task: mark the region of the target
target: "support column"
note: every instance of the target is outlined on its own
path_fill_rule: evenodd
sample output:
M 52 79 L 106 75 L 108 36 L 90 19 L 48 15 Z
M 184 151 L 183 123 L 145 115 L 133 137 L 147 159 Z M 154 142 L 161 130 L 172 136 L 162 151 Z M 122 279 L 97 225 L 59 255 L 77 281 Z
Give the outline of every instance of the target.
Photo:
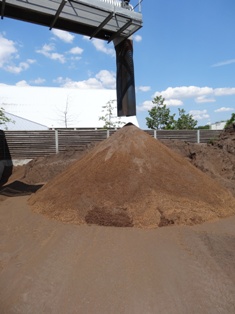
M 117 70 L 116 79 L 117 101 L 117 116 L 132 116 L 136 115 L 136 105 L 135 84 L 134 73 L 133 50 L 133 41 L 129 39 L 123 39 L 122 37 L 118 37 L 113 40 L 115 46 L 116 54 L 116 60 Z

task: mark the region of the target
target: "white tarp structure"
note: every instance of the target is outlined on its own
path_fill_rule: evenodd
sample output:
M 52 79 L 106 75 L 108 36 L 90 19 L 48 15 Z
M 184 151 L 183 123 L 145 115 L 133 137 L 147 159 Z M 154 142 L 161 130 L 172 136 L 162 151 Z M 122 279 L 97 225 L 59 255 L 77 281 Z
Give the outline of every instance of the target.
M 110 101 L 116 99 L 116 90 L 94 89 L 90 90 L 86 89 L 83 90 L 79 89 L 48 87 L 37 87 L 27 86 L 25 87 L 19 86 L 0 85 L 0 106 L 8 113 L 35 123 L 35 131 L 38 123 L 49 128 L 65 128 L 67 123 L 67 128 L 103 128 L 104 122 L 98 119 L 105 113 L 101 111 L 105 105 Z M 124 123 L 130 122 L 138 126 L 138 122 L 135 116 L 123 117 L 119 118 L 111 117 L 111 121 L 117 121 L 118 119 Z M 8 130 L 17 129 L 17 120 L 15 117 L 15 125 L 9 124 L 7 126 Z M 116 109 L 114 109 L 113 113 L 116 117 Z M 25 125 L 25 129 L 27 129 L 28 121 Z

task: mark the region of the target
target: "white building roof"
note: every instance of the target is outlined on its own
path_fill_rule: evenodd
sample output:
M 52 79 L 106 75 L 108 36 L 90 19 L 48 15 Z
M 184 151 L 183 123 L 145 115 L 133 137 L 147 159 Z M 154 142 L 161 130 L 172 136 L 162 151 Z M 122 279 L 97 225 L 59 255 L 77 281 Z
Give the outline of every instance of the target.
M 65 128 L 65 121 L 67 118 L 67 127 L 72 128 L 103 128 L 104 122 L 98 119 L 105 113 L 102 113 L 102 106 L 104 106 L 111 100 L 116 100 L 116 90 L 95 89 L 87 90 L 63 88 L 47 87 L 18 86 L 0 85 L 0 106 L 8 113 L 31 121 L 49 128 Z M 137 126 L 139 126 L 136 116 L 130 117 L 121 117 L 120 120 L 125 123 L 131 122 Z M 114 110 L 114 114 L 116 115 L 116 110 Z M 10 130 L 10 124 L 7 128 Z M 14 130 L 16 125 L 15 123 Z
M 10 122 L 5 123 L 3 126 L 1 126 L 3 129 L 8 130 L 48 130 L 48 127 L 45 125 L 40 124 L 29 120 L 24 118 L 19 117 L 13 114 L 7 113 L 9 112 L 4 112 L 6 117 L 10 119 Z
M 210 129 L 213 130 L 223 130 L 226 124 L 226 121 L 220 121 L 222 122 L 217 122 L 210 125 Z

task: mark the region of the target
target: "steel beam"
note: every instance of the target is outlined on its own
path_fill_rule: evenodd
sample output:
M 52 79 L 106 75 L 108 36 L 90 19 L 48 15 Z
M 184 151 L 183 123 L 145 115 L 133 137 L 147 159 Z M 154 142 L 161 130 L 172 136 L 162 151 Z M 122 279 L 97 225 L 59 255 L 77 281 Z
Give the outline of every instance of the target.
M 62 1 L 57 11 L 53 21 L 50 26 L 50 30 L 52 29 L 56 22 L 59 17 L 59 16 L 62 11 L 64 7 L 67 2 L 67 0 L 62 0 Z
M 99 26 L 90 37 L 90 39 L 91 39 L 97 35 L 101 29 L 103 29 L 104 26 L 114 17 L 114 13 L 112 11 L 107 17 Z
M 120 36 L 121 33 L 125 30 L 132 24 L 132 20 L 129 20 L 126 24 L 115 33 L 109 38 L 108 43 L 109 43 L 114 39 L 119 36 Z
M 2 5 L 1 14 L 1 18 L 2 20 L 4 16 L 5 4 L 5 0 L 2 0 Z

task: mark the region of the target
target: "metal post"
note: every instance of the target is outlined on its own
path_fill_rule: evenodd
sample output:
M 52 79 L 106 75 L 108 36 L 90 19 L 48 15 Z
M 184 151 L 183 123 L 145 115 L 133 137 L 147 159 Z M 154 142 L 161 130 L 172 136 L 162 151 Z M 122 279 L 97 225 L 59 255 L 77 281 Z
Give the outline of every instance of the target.
M 158 130 L 154 129 L 154 138 L 157 139 L 157 131 Z
M 197 142 L 199 145 L 200 141 L 200 130 L 197 130 Z
M 59 152 L 59 145 L 58 134 L 58 130 L 55 130 L 55 142 L 56 154 L 60 153 Z
M 110 136 L 110 131 L 111 130 L 107 129 L 107 138 L 111 137 Z

